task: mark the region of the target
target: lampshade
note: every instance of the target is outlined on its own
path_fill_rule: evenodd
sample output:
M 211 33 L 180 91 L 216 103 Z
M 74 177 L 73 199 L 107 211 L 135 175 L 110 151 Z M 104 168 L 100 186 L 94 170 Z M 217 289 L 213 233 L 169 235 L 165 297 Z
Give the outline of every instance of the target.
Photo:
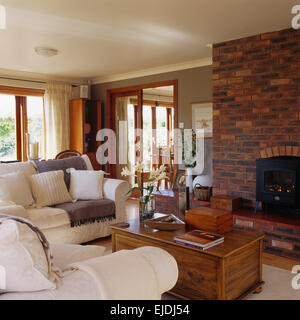
M 6 10 L 4 6 L 2 5 L 0 5 L 0 29 L 6 29 Z

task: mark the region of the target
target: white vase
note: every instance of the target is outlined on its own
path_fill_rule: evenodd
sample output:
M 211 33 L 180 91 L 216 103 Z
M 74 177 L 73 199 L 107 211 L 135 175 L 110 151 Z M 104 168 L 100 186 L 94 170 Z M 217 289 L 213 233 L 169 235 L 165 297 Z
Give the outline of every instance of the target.
M 192 193 L 193 193 L 193 172 L 192 168 L 186 168 L 186 186 L 189 187 L 189 192 Z
M 193 188 L 196 184 L 200 184 L 202 186 L 212 187 L 212 180 L 210 176 L 208 175 L 200 175 L 196 177 L 193 181 Z

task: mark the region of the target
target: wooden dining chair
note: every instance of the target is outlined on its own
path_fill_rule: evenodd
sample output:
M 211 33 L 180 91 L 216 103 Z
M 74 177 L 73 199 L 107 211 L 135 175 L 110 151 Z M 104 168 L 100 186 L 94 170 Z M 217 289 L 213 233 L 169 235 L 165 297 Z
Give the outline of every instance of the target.
M 167 189 L 172 189 L 174 184 L 174 179 L 175 175 L 176 167 L 174 164 L 174 157 L 172 154 L 171 149 L 168 145 L 164 147 L 159 147 L 159 162 L 158 167 L 162 166 L 163 164 L 166 168 L 166 172 L 167 180 L 166 178 L 164 182 L 166 190 Z M 158 182 L 158 186 L 156 187 L 160 188 L 161 182 Z
M 81 156 L 81 155 L 78 151 L 74 150 L 66 150 L 64 151 L 63 151 L 56 155 L 55 160 L 56 160 L 72 157 L 77 156 Z

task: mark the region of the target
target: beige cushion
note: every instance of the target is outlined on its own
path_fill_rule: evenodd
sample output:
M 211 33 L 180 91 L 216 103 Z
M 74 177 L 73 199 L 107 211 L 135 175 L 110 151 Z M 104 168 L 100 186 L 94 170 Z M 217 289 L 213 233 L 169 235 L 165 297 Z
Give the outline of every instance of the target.
M 6 275 L 5 288 L 1 291 L 8 292 L 27 292 L 38 291 L 48 289 L 56 289 L 56 284 L 55 279 L 50 272 L 46 255 L 43 246 L 36 233 L 25 224 L 13 220 L 2 218 L 0 221 L 0 265 L 4 267 Z
M 26 210 L 29 217 L 29 220 L 33 222 L 39 229 L 44 231 L 44 230 L 52 228 L 56 228 L 65 225 L 70 226 L 70 220 L 68 215 L 66 211 L 62 209 L 50 207 L 44 207 L 40 208 L 30 208 Z M 0 207 L 0 211 L 1 213 L 1 209 Z
M 12 216 L 24 218 L 28 219 L 29 217 L 27 211 L 23 206 L 14 205 L 10 205 L 8 206 L 0 206 L 0 214 L 10 215 Z
M 20 172 L 11 173 L 0 176 L 0 200 L 13 201 L 16 205 L 20 205 L 24 207 L 30 207 L 34 202 L 31 191 L 30 185 L 27 179 L 24 174 Z
M 30 176 L 37 173 L 37 171 L 33 162 L 30 161 L 26 162 L 21 162 L 5 164 L 6 163 L 0 164 L 0 175 L 6 174 L 10 173 L 21 172 L 26 176 Z
M 72 198 L 78 200 L 98 200 L 103 198 L 103 189 L 104 171 L 76 170 L 72 168 L 70 170 L 71 177 L 70 182 L 70 193 Z
M 39 174 L 32 175 L 30 178 L 31 186 L 33 195 L 35 199 L 37 206 L 41 207 L 53 205 L 73 201 L 67 189 L 64 179 L 64 172 L 61 170 L 58 171 L 51 171 Z

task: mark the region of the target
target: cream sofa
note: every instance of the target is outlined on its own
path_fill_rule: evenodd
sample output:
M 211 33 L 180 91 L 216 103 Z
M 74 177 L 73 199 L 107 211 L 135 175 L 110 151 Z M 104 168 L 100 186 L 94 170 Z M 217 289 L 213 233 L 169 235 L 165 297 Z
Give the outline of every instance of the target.
M 173 288 L 177 281 L 178 275 L 178 269 L 177 264 L 174 258 L 164 250 L 153 247 L 145 247 L 133 250 L 124 250 L 111 254 L 105 255 L 104 251 L 105 247 L 70 245 L 63 244 L 55 245 L 51 244 L 51 248 L 54 258 L 54 262 L 61 270 L 65 270 L 71 267 L 73 272 L 65 272 L 61 282 L 57 289 L 51 290 L 44 290 L 36 292 L 15 292 L 0 294 L 0 301 L 3 300 L 152 300 L 161 299 L 161 294 Z
M 129 189 L 129 184 L 123 180 L 111 179 L 104 179 L 103 193 L 105 198 L 115 201 L 116 213 L 116 219 L 102 222 L 96 222 L 71 228 L 69 218 L 67 212 L 61 209 L 46 207 L 40 209 L 36 208 L 25 208 L 0 199 L 0 212 L 4 214 L 8 214 L 22 217 L 31 220 L 45 235 L 50 243 L 61 243 L 78 244 L 87 242 L 92 240 L 110 235 L 111 231 L 110 225 L 126 220 L 126 216 L 125 203 L 128 196 L 126 195 Z M 0 164 L 0 175 L 15 172 L 22 172 L 26 177 L 37 173 L 37 170 L 35 166 L 32 162 L 19 162 L 21 163 Z M 92 170 L 92 166 L 87 156 L 83 156 L 83 158 L 86 163 L 88 170 Z

